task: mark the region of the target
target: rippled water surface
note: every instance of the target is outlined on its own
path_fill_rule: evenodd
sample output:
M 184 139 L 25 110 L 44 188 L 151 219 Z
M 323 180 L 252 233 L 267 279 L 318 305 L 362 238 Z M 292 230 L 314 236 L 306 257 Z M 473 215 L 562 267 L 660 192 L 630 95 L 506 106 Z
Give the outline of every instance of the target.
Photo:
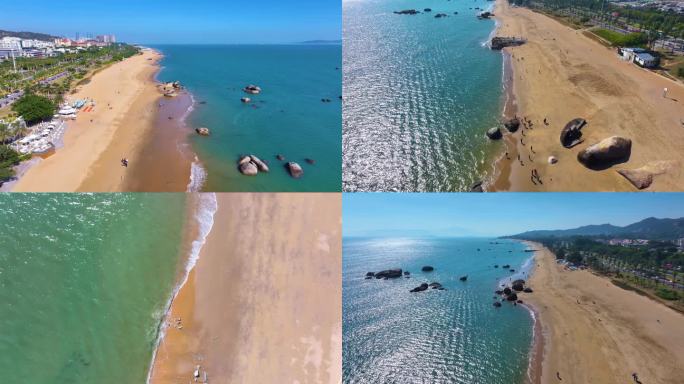
M 344 239 L 343 248 L 343 383 L 469 383 L 508 384 L 525 382 L 534 323 L 526 309 L 505 303 L 501 308 L 493 308 L 493 293 L 501 279 L 511 274 L 492 265 L 509 264 L 517 270 L 532 254 L 523 252 L 525 246 L 517 242 L 485 239 L 368 239 Z M 386 280 L 364 279 L 366 272 L 392 268 L 399 267 L 411 272 L 411 277 Z M 440 282 L 447 290 L 410 293 L 409 290 L 423 283 Z M 420 271 L 423 265 L 431 265 L 436 269 L 429 273 Z M 466 283 L 459 280 L 461 275 L 469 275 Z
M 174 281 L 182 232 L 185 202 L 183 194 L 0 194 L 0 330 L 0 382 L 60 384 L 121 383 L 144 383 L 156 339 L 157 328 Z
M 502 108 L 502 59 L 500 53 L 491 51 L 484 46 L 495 26 L 494 20 L 477 20 L 475 7 L 489 8 L 494 2 L 455 0 L 345 0 L 343 4 L 343 62 L 344 94 L 343 119 L 343 189 L 349 191 L 451 191 L 464 190 L 490 170 L 490 159 L 498 145 L 488 143 L 484 133 L 499 121 Z M 394 10 L 431 8 L 433 12 L 416 15 L 395 15 Z M 435 13 L 447 13 L 448 17 L 437 19 Z

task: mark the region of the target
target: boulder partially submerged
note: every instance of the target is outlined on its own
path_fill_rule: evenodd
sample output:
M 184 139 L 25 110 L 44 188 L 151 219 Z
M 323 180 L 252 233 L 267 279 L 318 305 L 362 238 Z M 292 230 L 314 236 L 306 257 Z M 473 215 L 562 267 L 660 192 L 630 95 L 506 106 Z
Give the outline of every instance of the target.
M 486 135 L 489 139 L 494 140 L 498 140 L 502 138 L 502 134 L 500 128 L 498 127 L 493 127 L 486 131 Z
M 257 175 L 259 171 L 264 172 L 269 172 L 269 169 L 266 163 L 261 160 L 257 157 L 253 155 L 247 155 L 241 157 L 238 162 L 238 167 L 240 171 L 243 175 L 252 176 Z
M 420 12 L 414 9 L 405 9 L 407 10 L 396 11 L 392 12 L 395 14 L 402 15 L 415 15 L 420 13 Z
M 243 90 L 245 93 L 254 94 L 258 94 L 261 92 L 261 88 L 258 86 L 251 84 L 243 88 Z
M 562 145 L 566 148 L 571 148 L 583 142 L 581 129 L 586 125 L 586 120 L 582 118 L 575 118 L 566 124 L 562 131 L 560 135 L 560 141 Z
M 402 276 L 402 269 L 387 269 L 389 270 L 385 270 L 378 272 L 375 273 L 374 276 L 376 279 L 387 278 L 398 278 Z
M 423 266 L 421 270 L 424 272 L 432 272 L 434 269 L 434 267 L 430 266 Z
M 579 152 L 577 156 L 578 161 L 588 168 L 597 170 L 609 168 L 612 165 L 628 161 L 631 154 L 631 147 L 632 143 L 630 139 L 617 136 L 612 136 L 588 147 Z
M 295 162 L 288 162 L 285 166 L 289 173 L 293 178 L 299 178 L 304 174 L 303 170 L 299 164 Z
M 421 285 L 417 287 L 410 290 L 410 292 L 419 292 L 427 290 L 429 286 L 428 285 L 427 283 L 422 283 Z
M 210 131 L 209 129 L 204 127 L 199 127 L 201 128 L 196 128 L 197 135 L 198 134 L 202 136 L 208 136 L 210 135 Z

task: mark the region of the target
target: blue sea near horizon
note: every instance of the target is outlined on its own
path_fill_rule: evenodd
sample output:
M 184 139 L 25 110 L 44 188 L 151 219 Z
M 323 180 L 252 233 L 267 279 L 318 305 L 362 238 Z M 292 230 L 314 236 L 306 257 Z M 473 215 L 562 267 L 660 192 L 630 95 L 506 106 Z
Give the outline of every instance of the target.
M 486 0 L 465 1 L 423 0 L 344 0 L 343 5 L 343 61 L 344 95 L 343 118 L 343 191 L 463 191 L 492 172 L 492 159 L 502 148 L 501 143 L 491 143 L 485 136 L 486 130 L 499 124 L 502 114 L 504 98 L 502 78 L 503 60 L 500 52 L 490 50 L 485 45 L 495 28 L 495 20 L 479 20 L 476 16 L 480 11 L 473 8 L 490 9 L 494 3 Z M 414 8 L 423 13 L 416 15 L 397 15 L 392 12 Z M 447 17 L 435 18 L 436 13 L 445 13 Z M 431 8 L 432 12 L 423 12 L 423 8 Z
M 151 46 L 163 53 L 162 68 L 157 78 L 162 81 L 180 81 L 192 94 L 196 102 L 187 122 L 191 128 L 206 127 L 212 131 L 210 137 L 190 136 L 192 146 L 208 175 L 202 190 L 215 192 L 228 191 L 280 192 L 297 191 L 340 191 L 341 181 L 341 44 L 292 44 L 288 45 L 167 45 Z M 252 177 L 241 175 L 237 168 L 237 161 L 242 154 L 253 154 L 270 164 L 270 172 Z M 284 168 L 287 161 L 299 162 L 305 174 L 299 179 L 292 179 Z M 263 91 L 258 95 L 248 95 L 241 90 L 250 83 L 260 86 Z M 242 97 L 251 97 L 251 102 L 247 104 L 241 102 Z M 279 153 L 287 159 L 281 162 L 275 158 Z M 306 162 L 307 157 L 316 161 L 313 165 Z
M 534 321 L 526 308 L 506 303 L 500 308 L 493 307 L 494 293 L 502 279 L 507 279 L 511 272 L 494 266 L 508 264 L 517 271 L 523 264 L 530 268 L 532 255 L 522 243 L 510 240 L 473 238 L 343 238 L 343 383 L 471 383 L 506 384 L 526 382 Z M 364 279 L 368 271 L 376 272 L 390 268 L 402 268 L 411 272 L 411 278 L 383 279 Z M 436 281 L 447 289 L 412 293 L 408 291 L 424 282 L 430 283 Z M 434 266 L 434 272 L 420 272 L 423 265 Z M 463 275 L 469 276 L 465 283 L 458 279 Z

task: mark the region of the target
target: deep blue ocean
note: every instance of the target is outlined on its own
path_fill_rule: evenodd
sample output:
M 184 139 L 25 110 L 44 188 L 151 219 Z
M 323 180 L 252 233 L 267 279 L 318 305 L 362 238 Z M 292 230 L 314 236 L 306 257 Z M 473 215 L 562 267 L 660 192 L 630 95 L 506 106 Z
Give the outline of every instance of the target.
M 524 252 L 525 244 L 509 240 L 474 238 L 424 238 L 420 239 L 362 238 L 345 238 L 343 242 L 343 383 L 468 383 L 509 384 L 525 382 L 533 335 L 533 319 L 526 308 L 505 303 L 501 308 L 494 308 L 494 293 L 500 281 L 511 275 L 509 271 L 494 266 L 508 264 L 519 273 L 527 271 L 532 253 Z M 375 271 L 399 267 L 411 272 L 411 278 L 365 280 L 366 272 Z M 416 293 L 408 291 L 424 282 L 440 282 L 447 290 L 432 290 Z M 423 265 L 434 266 L 434 272 L 420 272 Z M 463 275 L 469 276 L 464 283 L 458 279 Z

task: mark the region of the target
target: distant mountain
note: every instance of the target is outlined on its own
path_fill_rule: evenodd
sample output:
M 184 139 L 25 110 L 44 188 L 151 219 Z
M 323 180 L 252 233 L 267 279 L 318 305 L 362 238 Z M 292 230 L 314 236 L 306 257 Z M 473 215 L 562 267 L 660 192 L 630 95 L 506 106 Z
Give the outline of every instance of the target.
M 342 40 L 308 40 L 310 41 L 306 41 L 300 42 L 300 44 L 304 44 L 319 45 L 328 44 L 335 45 L 342 44 Z
M 653 240 L 672 240 L 680 238 L 684 238 L 684 218 L 672 219 L 660 219 L 651 217 L 635 223 L 622 227 L 607 224 L 583 226 L 578 228 L 563 230 L 540 230 L 530 231 L 508 237 L 512 238 L 527 239 L 539 238 L 584 236 L 593 237 L 606 237 L 639 238 Z
M 31 39 L 45 41 L 52 41 L 59 37 L 41 33 L 29 32 L 14 32 L 10 31 L 0 30 L 0 38 L 7 37 L 16 37 L 24 39 Z

